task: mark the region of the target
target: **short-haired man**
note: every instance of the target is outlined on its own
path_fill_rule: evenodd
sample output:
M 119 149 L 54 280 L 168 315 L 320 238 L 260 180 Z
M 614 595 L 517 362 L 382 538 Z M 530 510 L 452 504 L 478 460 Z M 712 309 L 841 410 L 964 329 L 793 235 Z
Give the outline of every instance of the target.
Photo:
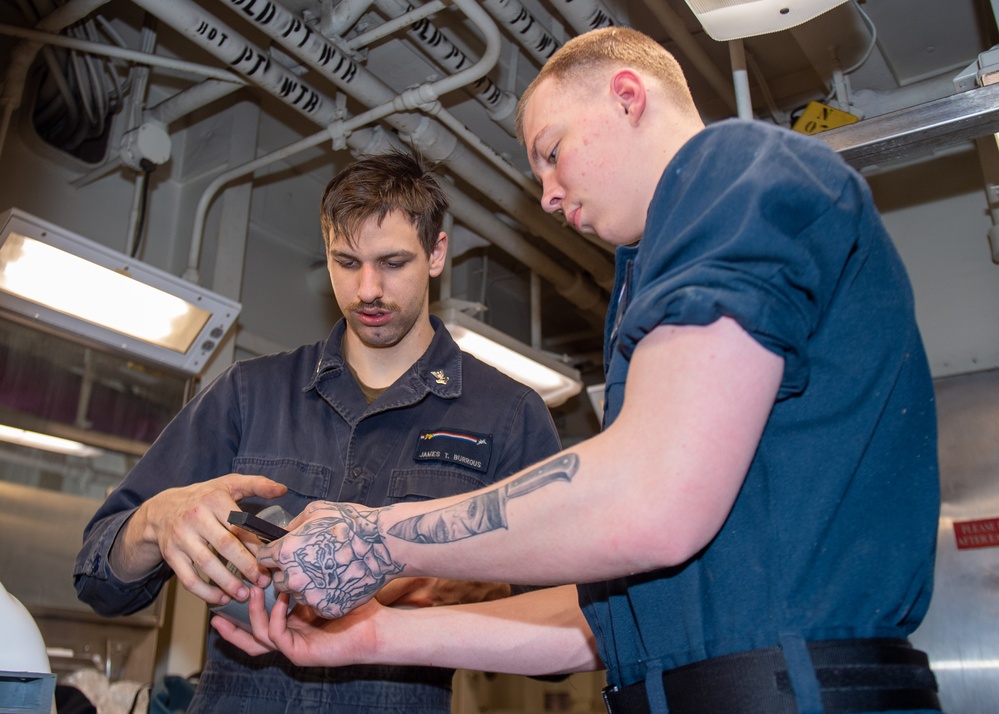
M 925 657 L 905 640 L 926 613 L 931 591 L 939 505 L 934 394 L 905 271 L 862 179 L 819 141 L 759 122 L 727 121 L 704 127 L 675 60 L 653 40 L 629 28 L 607 28 L 579 36 L 555 53 L 521 99 L 519 123 L 546 210 L 562 212 L 572 225 L 617 246 L 617 284 L 607 322 L 605 431 L 544 463 L 474 494 L 362 513 L 399 572 L 581 584 L 541 591 L 504 601 L 400 614 L 371 602 L 335 621 L 304 623 L 280 601 L 268 621 L 257 590 L 251 597 L 254 636 L 215 623 L 224 635 L 254 653 L 276 647 L 298 661 L 438 662 L 524 673 L 559 672 L 606 666 L 611 712 L 763 714 L 802 712 L 938 711 L 936 684 Z M 365 595 L 332 609 L 307 587 L 308 548 L 341 519 L 361 521 L 346 505 L 316 503 L 292 524 L 292 534 L 260 550 L 260 563 L 275 569 L 275 585 L 332 617 L 363 603 Z
M 75 572 L 78 595 L 103 615 L 125 615 L 149 604 L 173 572 L 187 589 L 213 606 L 247 599 L 248 587 L 211 552 L 215 550 L 252 582 L 267 581 L 252 552 L 226 523 L 231 510 L 257 511 L 274 504 L 295 515 L 316 499 L 348 500 L 373 506 L 441 497 L 485 486 L 559 450 L 558 436 L 546 406 L 536 393 L 461 351 L 438 319 L 429 316 L 429 283 L 444 267 L 448 238 L 441 228 L 449 202 L 433 173 L 418 160 L 402 153 L 369 157 L 353 163 L 330 182 L 322 199 L 322 225 L 333 289 L 343 317 L 326 340 L 285 353 L 236 363 L 184 408 L 105 503 L 88 526 Z M 254 660 L 214 635 L 189 713 L 313 711 L 449 713 L 452 670 L 422 667 L 299 668 L 280 654 Z M 509 593 L 509 585 L 405 577 L 380 590 L 378 600 L 392 606 L 425 606 L 492 599 Z M 366 583 L 371 562 L 338 574 L 340 583 Z

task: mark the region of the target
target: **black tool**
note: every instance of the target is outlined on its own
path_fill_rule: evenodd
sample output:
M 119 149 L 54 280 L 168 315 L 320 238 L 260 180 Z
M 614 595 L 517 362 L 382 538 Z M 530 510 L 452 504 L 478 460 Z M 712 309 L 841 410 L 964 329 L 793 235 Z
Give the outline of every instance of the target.
M 231 511 L 228 518 L 229 523 L 240 527 L 253 533 L 262 541 L 267 543 L 287 535 L 288 531 L 255 515 L 240 511 Z

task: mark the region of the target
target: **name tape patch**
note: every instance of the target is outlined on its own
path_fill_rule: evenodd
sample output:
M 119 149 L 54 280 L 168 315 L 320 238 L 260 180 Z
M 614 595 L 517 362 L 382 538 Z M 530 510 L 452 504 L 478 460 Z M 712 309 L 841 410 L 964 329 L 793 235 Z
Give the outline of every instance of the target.
M 492 435 L 484 435 L 444 428 L 435 430 L 420 432 L 415 457 L 416 461 L 435 461 L 455 464 L 482 472 L 488 471 L 492 445 Z

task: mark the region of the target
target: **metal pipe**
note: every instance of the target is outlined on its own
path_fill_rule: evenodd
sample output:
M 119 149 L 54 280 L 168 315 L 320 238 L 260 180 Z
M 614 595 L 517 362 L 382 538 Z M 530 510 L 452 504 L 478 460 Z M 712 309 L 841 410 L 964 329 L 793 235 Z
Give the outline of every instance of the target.
M 324 95 L 291 71 L 271 59 L 269 55 L 242 37 L 229 26 L 188 0 L 172 0 L 168 3 L 157 0 L 132 0 L 132 2 L 173 27 L 226 63 L 245 77 L 284 101 L 323 127 L 338 120 L 337 111 Z M 274 3 L 263 3 L 261 8 L 273 7 Z
M 237 84 L 246 84 L 242 78 L 226 70 L 127 49 L 105 44 L 68 37 L 62 35 L 4 24 L 0 24 L 0 34 L 22 38 L 36 43 L 53 45 L 82 52 L 116 58 L 150 66 L 156 66 L 211 78 Z
M 733 77 L 733 83 L 735 91 L 737 110 L 737 114 L 740 119 L 749 120 L 754 118 L 749 85 L 746 59 L 743 41 L 739 39 L 728 41 Z
M 410 25 L 415 25 L 446 7 L 445 3 L 440 0 L 433 0 L 428 3 L 415 9 L 410 10 L 387 21 L 373 30 L 361 34 L 345 42 L 345 47 L 352 51 L 365 47 Z
M 207 79 L 164 100 L 147 111 L 146 117 L 167 126 L 178 119 L 216 100 L 228 95 L 237 90 L 243 85 L 223 80 Z
M 340 0 L 334 8 L 332 0 L 322 0 L 321 31 L 326 36 L 343 36 L 357 21 L 371 5 L 374 0 Z
M 594 29 L 621 24 L 614 21 L 612 13 L 598 0 L 553 0 L 553 4 L 579 35 Z
M 451 38 L 424 17 L 412 25 L 408 32 L 409 37 L 439 64 L 450 72 L 459 72 L 471 62 L 463 50 L 457 46 Z M 515 136 L 515 118 L 517 99 L 514 95 L 501 89 L 487 76 L 483 76 L 465 90 L 485 108 L 490 117 L 495 121 L 511 136 Z M 390 16 L 403 11 L 410 6 L 400 0 L 376 0 L 377 7 Z M 352 41 L 348 46 L 352 48 L 356 45 Z M 400 18 L 390 21 L 394 23 Z
M 544 64 L 547 60 L 561 45 L 551 34 L 547 32 L 528 10 L 517 0 L 483 0 L 482 5 L 493 17 L 497 21 L 509 27 L 511 35 L 519 45 L 523 48 L 540 64 Z

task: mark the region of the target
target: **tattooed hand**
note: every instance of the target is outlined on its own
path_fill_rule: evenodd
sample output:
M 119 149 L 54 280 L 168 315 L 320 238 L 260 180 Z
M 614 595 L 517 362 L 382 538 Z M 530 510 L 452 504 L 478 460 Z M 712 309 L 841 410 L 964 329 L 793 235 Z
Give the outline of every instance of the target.
M 402 571 L 402 565 L 394 563 L 380 536 L 377 524 L 377 510 L 361 511 L 349 504 L 318 502 L 307 508 L 308 520 L 288 535 L 260 549 L 258 553 L 259 564 L 272 570 L 275 587 L 280 592 L 288 592 L 298 601 L 311 607 L 325 618 L 337 618 L 369 600 L 392 576 Z

